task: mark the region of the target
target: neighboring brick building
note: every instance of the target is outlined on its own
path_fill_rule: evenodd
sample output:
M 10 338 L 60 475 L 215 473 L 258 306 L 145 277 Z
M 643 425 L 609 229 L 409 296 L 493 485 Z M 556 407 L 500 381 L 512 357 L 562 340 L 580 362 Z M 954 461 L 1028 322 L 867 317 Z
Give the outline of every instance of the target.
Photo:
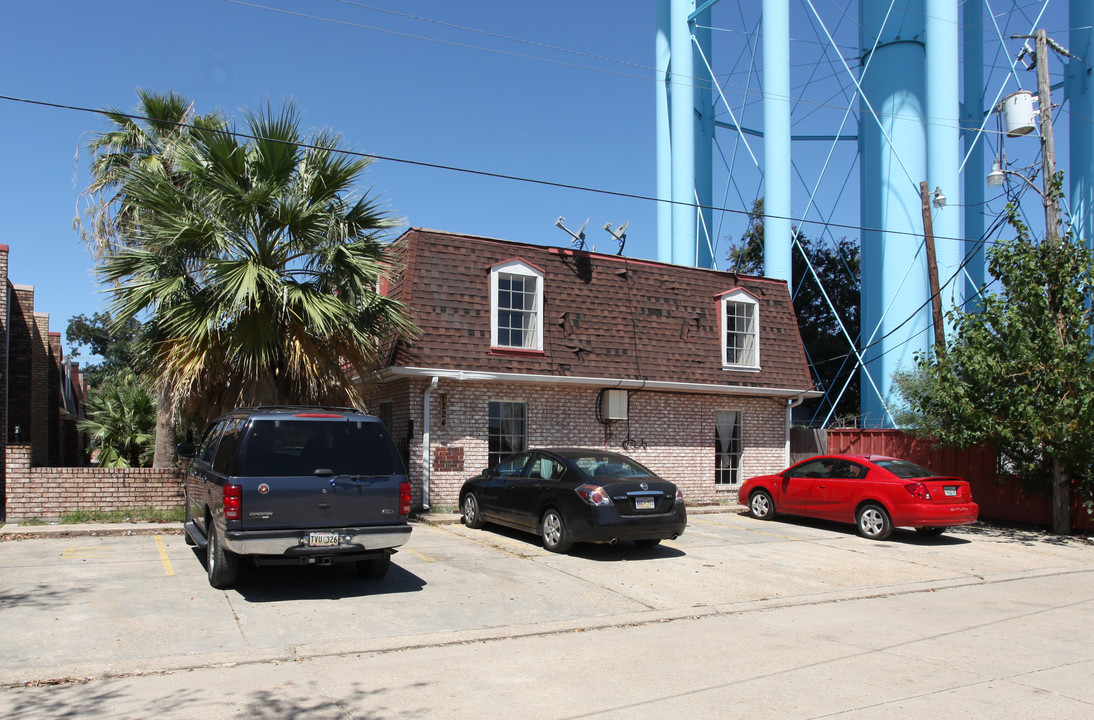
M 65 360 L 59 333 L 49 332 L 49 314 L 34 312 L 34 287 L 14 284 L 8 278 L 9 246 L 0 244 L 0 280 L 4 289 L 0 294 L 0 405 L 0 458 L 8 444 L 27 445 L 30 449 L 30 461 L 33 466 L 75 466 L 84 464 L 85 439 L 75 428 L 76 418 L 83 416 L 86 391 L 77 363 Z M 0 510 L 6 515 L 6 478 L 4 468 L 0 462 Z
M 785 282 L 690 267 L 411 228 L 395 242 L 401 270 L 388 293 L 408 306 L 421 334 L 392 348 L 387 366 L 368 384 L 369 410 L 384 419 L 403 448 L 419 506 L 455 505 L 460 484 L 507 452 L 528 447 L 561 446 L 604 447 L 626 453 L 681 486 L 689 503 L 735 501 L 738 484 L 749 476 L 779 470 L 789 462 L 789 408 L 802 399 L 816 395 Z

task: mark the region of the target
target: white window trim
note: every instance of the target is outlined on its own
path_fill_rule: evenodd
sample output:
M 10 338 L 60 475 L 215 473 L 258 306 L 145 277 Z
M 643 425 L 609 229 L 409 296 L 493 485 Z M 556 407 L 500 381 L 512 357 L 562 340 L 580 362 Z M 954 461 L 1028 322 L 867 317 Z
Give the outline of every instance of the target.
M 715 452 L 715 488 L 722 490 L 736 490 L 743 484 L 744 480 L 743 466 L 744 454 L 744 436 L 745 414 L 742 409 L 734 410 L 721 408 L 715 411 L 715 427 L 717 432 L 717 412 L 735 413 L 740 436 L 738 452 L 738 466 L 735 481 L 727 483 L 719 483 L 717 480 L 718 474 L 717 463 L 719 454 L 721 454 L 721 448 L 716 445 Z
M 754 371 L 760 371 L 760 338 L 759 329 L 760 325 L 759 310 L 759 303 L 753 295 L 742 289 L 738 289 L 727 293 L 719 297 L 720 333 L 719 341 L 723 369 Z M 728 361 L 726 343 L 728 329 L 727 324 L 728 315 L 727 308 L 728 303 L 742 303 L 751 305 L 753 309 L 753 322 L 754 364 L 731 363 Z
M 501 349 L 512 350 L 543 351 L 543 344 L 544 308 L 543 303 L 544 281 L 544 273 L 536 268 L 523 261 L 515 259 L 492 266 L 490 271 L 491 347 Z M 518 346 L 499 345 L 498 330 L 498 309 L 497 304 L 499 275 L 503 274 L 520 275 L 537 278 L 536 286 L 535 309 L 536 319 L 534 331 L 534 346 Z

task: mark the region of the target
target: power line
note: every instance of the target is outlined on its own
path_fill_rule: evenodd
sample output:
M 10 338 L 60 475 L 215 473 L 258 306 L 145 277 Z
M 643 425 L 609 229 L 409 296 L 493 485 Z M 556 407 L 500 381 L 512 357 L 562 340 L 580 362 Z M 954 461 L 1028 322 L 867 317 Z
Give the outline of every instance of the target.
M 484 177 L 641 201 L 668 204 L 747 216 L 751 214 L 750 210 L 731 208 L 713 205 L 700 205 L 640 194 L 592 187 L 431 162 L 345 149 L 334 150 L 304 143 L 293 143 L 299 147 L 316 150 L 324 150 L 350 156 Z M 817 226 L 862 232 L 884 233 L 890 236 L 904 236 L 918 241 L 922 234 L 910 231 L 889 230 L 835 222 L 768 214 L 770 218 L 787 220 L 800 226 Z M 109 114 L 133 120 L 150 121 L 147 117 L 136 114 L 124 113 L 0 94 L 0 100 L 56 109 L 73 111 L 105 116 Z M 286 142 L 270 138 L 263 138 L 234 130 L 223 130 L 228 134 L 241 139 Z M 202 129 L 185 123 L 175 123 L 179 128 Z M 937 239 L 961 241 L 965 238 L 936 236 Z

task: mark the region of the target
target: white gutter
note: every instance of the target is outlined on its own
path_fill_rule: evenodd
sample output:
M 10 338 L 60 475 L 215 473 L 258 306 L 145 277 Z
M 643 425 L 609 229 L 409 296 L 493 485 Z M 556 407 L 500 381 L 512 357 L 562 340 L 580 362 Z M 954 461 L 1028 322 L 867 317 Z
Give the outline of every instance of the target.
M 423 409 L 422 458 L 423 463 L 422 492 L 423 509 L 427 511 L 430 507 L 429 501 L 430 491 L 430 397 L 432 392 L 438 385 L 440 377 L 434 375 L 424 393 Z
M 791 462 L 790 441 L 790 435 L 792 420 L 792 410 L 803 403 L 805 399 L 804 395 L 801 396 L 788 398 L 788 402 L 786 423 L 785 450 L 784 457 L 784 465 L 789 466 Z
M 786 398 L 797 405 L 804 399 L 824 396 L 822 391 L 794 388 L 772 388 L 645 380 L 638 379 L 583 377 L 513 373 L 500 373 L 429 368 L 389 367 L 376 374 L 375 379 L 381 381 L 396 377 L 432 377 L 431 391 L 439 378 L 460 381 L 482 381 L 590 386 L 624 389 L 638 389 L 680 392 Z M 428 408 L 428 390 L 426 400 Z

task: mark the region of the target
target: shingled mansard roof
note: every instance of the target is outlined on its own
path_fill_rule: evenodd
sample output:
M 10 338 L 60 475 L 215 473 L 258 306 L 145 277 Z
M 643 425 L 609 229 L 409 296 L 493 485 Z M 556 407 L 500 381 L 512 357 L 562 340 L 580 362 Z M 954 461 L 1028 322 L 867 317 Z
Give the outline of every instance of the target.
M 414 339 L 397 343 L 381 376 L 440 376 L 445 378 L 540 382 L 784 397 L 815 396 L 786 282 L 623 257 L 412 228 L 393 243 L 401 265 L 389 293 L 408 307 L 420 332 Z M 543 272 L 543 351 L 516 351 L 491 348 L 490 273 L 495 265 L 516 260 Z M 745 290 L 759 303 L 759 371 L 722 368 L 719 303 L 726 292 Z

